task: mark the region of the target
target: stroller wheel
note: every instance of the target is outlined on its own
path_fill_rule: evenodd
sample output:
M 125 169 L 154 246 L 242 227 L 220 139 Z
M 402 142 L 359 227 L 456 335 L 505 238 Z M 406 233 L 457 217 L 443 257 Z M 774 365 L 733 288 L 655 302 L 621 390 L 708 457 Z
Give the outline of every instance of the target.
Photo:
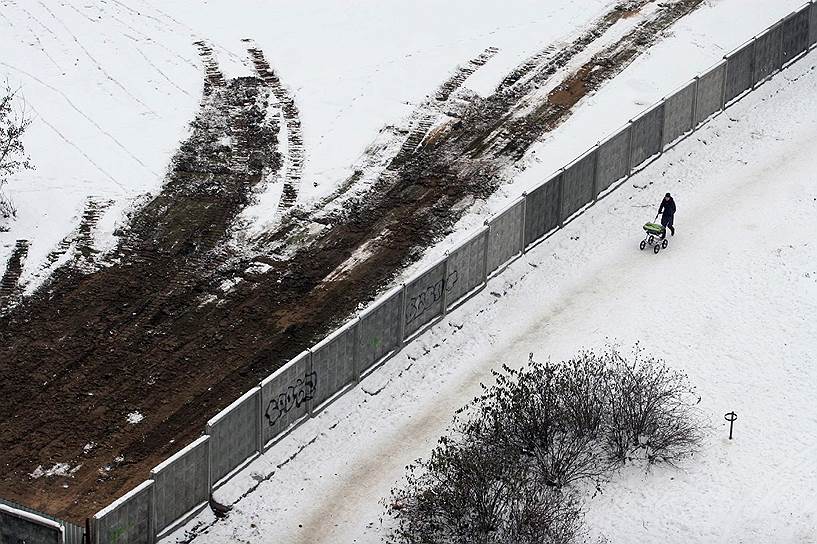
M 655 240 L 653 235 L 650 235 L 647 240 L 647 243 L 651 245 L 653 244 L 654 240 Z
M 658 254 L 661 248 L 662 247 L 658 244 L 657 243 L 654 247 L 654 253 L 657 254 Z
M 641 250 L 644 250 L 646 246 L 646 242 L 647 241 L 643 240 L 640 242 L 640 246 L 639 246 Z
M 662 249 L 666 249 L 668 245 L 668 240 L 664 239 L 661 244 Z

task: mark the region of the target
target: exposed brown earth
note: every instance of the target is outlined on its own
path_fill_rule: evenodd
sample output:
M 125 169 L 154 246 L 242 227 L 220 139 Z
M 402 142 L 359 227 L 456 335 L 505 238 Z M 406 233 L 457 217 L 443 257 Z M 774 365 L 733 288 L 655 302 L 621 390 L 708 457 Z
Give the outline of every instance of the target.
M 207 419 L 297 353 L 314 343 L 369 299 L 427 246 L 450 229 L 474 198 L 488 197 L 500 185 L 502 169 L 522 156 L 531 144 L 568 117 L 578 100 L 621 71 L 679 18 L 698 6 L 703 0 L 668 2 L 630 34 L 600 54 L 544 97 L 538 99 L 535 91 L 628 11 L 650 2 L 630 2 L 603 18 L 570 46 L 539 65 L 523 67 L 488 99 L 473 98 L 455 111 L 456 117 L 388 170 L 364 195 L 344 201 L 343 210 L 330 214 L 293 208 L 274 230 L 255 241 L 252 257 L 232 254 L 226 243 L 238 213 L 249 203 L 253 188 L 281 167 L 275 117 L 266 115 L 273 93 L 261 63 L 255 62 L 260 76 L 225 80 L 204 44 L 199 44 L 207 67 L 204 98 L 189 139 L 182 144 L 161 193 L 135 214 L 104 268 L 88 273 L 71 266 L 58 270 L 47 285 L 0 320 L 0 394 L 5 400 L 0 406 L 0 495 L 78 522 L 143 480 L 153 466 L 198 435 Z M 58 462 L 82 466 L 70 477 L 32 479 L 29 475 L 39 464 L 48 467 Z M 342 274 L 336 271 L 365 242 L 370 257 Z M 136 426 L 126 423 L 126 415 L 134 410 L 146 415 Z M 306 234 L 316 224 L 323 227 L 317 234 Z M 225 292 L 225 280 L 238 282 Z M 227 135 L 233 145 L 221 144 Z

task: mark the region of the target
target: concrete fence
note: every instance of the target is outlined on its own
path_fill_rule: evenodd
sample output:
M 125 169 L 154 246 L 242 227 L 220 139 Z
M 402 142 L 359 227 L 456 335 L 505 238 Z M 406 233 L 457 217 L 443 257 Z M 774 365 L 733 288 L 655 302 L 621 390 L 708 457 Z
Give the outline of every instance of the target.
M 10 500 L 0 499 L 0 544 L 12 543 L 43 544 L 57 543 L 64 544 L 83 544 L 85 537 L 85 528 L 77 525 L 60 520 L 50 515 Z
M 392 290 L 321 342 L 294 358 L 209 421 L 203 436 L 151 471 L 151 478 L 97 514 L 90 520 L 95 543 L 149 544 L 174 530 L 206 506 L 212 491 L 289 432 L 357 384 L 365 375 L 400 351 L 406 343 L 434 325 L 452 309 L 485 287 L 492 276 L 596 201 L 680 140 L 804 53 L 817 42 L 817 0 L 813 0 L 724 57 L 722 61 L 666 97 L 509 205 L 453 251 L 399 287 Z M 0 510 L 0 531 L 40 535 L 29 542 L 63 542 L 58 524 L 4 509 Z

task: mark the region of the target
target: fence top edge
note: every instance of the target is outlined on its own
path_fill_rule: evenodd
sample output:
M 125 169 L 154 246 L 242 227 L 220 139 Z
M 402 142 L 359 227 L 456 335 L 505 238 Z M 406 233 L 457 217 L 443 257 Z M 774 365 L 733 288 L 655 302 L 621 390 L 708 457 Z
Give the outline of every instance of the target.
M 310 355 L 310 350 L 305 350 L 292 359 L 286 362 L 283 366 L 276 370 L 270 375 L 262 380 L 259 385 L 259 388 L 263 388 L 288 370 L 296 365 L 302 360 Z
M 620 126 L 615 130 L 608 133 L 601 139 L 598 141 L 597 146 L 601 147 L 609 142 L 614 139 L 622 135 L 627 131 L 630 130 L 631 124 L 628 120 L 627 122 Z
M 447 250 L 446 254 L 448 255 L 452 254 L 481 237 L 485 235 L 489 231 L 489 227 L 486 225 L 482 225 L 472 232 L 464 239 L 457 243 L 456 247 Z
M 449 257 L 469 244 L 487 234 L 490 229 L 485 224 L 470 232 L 470 233 L 464 240 L 460 240 L 455 247 L 445 250 L 446 257 Z
M 422 270 L 412 275 L 405 283 L 407 288 L 412 285 L 419 280 L 426 274 L 443 264 L 447 261 L 448 257 L 449 256 L 445 255 L 428 266 Z
M 488 218 L 488 223 L 492 222 L 498 218 L 511 211 L 517 206 L 521 203 L 525 201 L 525 195 L 520 195 L 519 197 L 515 198 L 512 202 L 505 206 L 495 213 Z
M 388 290 L 382 295 L 377 298 L 358 314 L 358 319 L 361 320 L 369 315 L 377 309 L 383 304 L 389 301 L 393 297 L 398 294 L 403 290 L 404 286 L 401 284 Z
M 719 62 L 711 66 L 707 69 L 699 72 L 696 78 L 699 79 L 712 74 L 716 72 L 715 71 L 726 67 L 728 61 L 723 57 Z
M 174 454 L 153 468 L 150 473 L 152 477 L 168 467 L 172 464 L 180 459 L 185 455 L 203 443 L 209 441 L 210 437 L 207 435 L 202 435 L 191 443 Z
M 99 520 L 123 504 L 134 496 L 153 485 L 154 481 L 149 479 L 143 482 L 125 494 L 97 512 L 92 518 L 96 520 Z
M 663 98 L 658 101 L 654 103 L 649 106 L 644 110 L 632 118 L 630 122 L 633 123 L 640 120 L 648 115 L 653 113 L 664 106 L 665 100 Z
M 64 533 L 64 526 L 60 523 L 36 514 L 15 508 L 4 504 L 0 504 L 0 511 L 18 517 L 23 518 L 29 521 L 58 530 L 62 533 Z
M 256 386 L 251 389 L 235 400 L 229 405 L 223 409 L 210 419 L 206 424 L 208 429 L 219 422 L 231 412 L 247 400 L 251 398 L 260 392 L 260 386 Z
M 323 339 L 313 346 L 310 350 L 313 353 L 329 344 L 340 336 L 354 327 L 359 322 L 359 318 L 356 316 L 345 323 L 330 333 Z
M 756 36 L 755 36 L 748 40 L 747 40 L 734 48 L 724 55 L 724 59 L 727 60 L 731 57 L 738 53 L 743 51 L 746 47 L 752 44 L 756 41 Z
M 571 162 L 567 164 L 563 170 L 567 170 L 571 168 L 583 160 L 587 158 L 597 151 L 600 145 L 597 143 L 580 155 L 575 159 Z M 562 173 L 560 173 L 555 175 L 548 179 L 546 183 L 552 181 L 556 177 Z
M 685 91 L 689 90 L 689 88 L 695 85 L 696 81 L 695 79 L 691 79 L 682 84 L 679 85 L 674 88 L 663 97 L 662 102 L 666 103 L 669 99 L 674 97 Z

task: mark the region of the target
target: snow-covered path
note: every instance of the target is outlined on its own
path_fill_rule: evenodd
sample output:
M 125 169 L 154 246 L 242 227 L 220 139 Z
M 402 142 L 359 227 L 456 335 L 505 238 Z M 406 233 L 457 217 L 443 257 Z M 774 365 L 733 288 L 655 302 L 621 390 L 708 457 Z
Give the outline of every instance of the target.
M 588 524 L 594 534 L 605 535 L 613 542 L 814 542 L 817 536 L 817 420 L 812 406 L 817 380 L 817 243 L 817 173 L 813 142 L 817 141 L 817 109 L 813 108 L 817 74 L 817 52 L 812 54 L 742 101 L 511 266 L 479 294 L 319 416 L 300 428 L 217 493 L 224 502 L 233 502 L 253 484 L 258 487 L 239 501 L 227 519 L 216 522 L 207 511 L 186 527 L 200 533 L 194 542 L 379 542 L 384 532 L 381 501 L 399 480 L 407 463 L 427 454 L 457 408 L 467 403 L 500 364 L 523 365 L 531 351 L 540 359 L 560 360 L 583 347 L 597 347 L 611 341 L 628 346 L 635 342 L 688 374 L 702 396 L 701 407 L 712 422 L 703 451 L 678 469 L 623 470 L 599 497 L 588 500 Z M 676 196 L 678 234 L 660 255 L 638 251 L 642 223 L 652 219 L 661 196 L 668 190 Z M 728 441 L 724 412 L 738 412 L 734 441 Z

